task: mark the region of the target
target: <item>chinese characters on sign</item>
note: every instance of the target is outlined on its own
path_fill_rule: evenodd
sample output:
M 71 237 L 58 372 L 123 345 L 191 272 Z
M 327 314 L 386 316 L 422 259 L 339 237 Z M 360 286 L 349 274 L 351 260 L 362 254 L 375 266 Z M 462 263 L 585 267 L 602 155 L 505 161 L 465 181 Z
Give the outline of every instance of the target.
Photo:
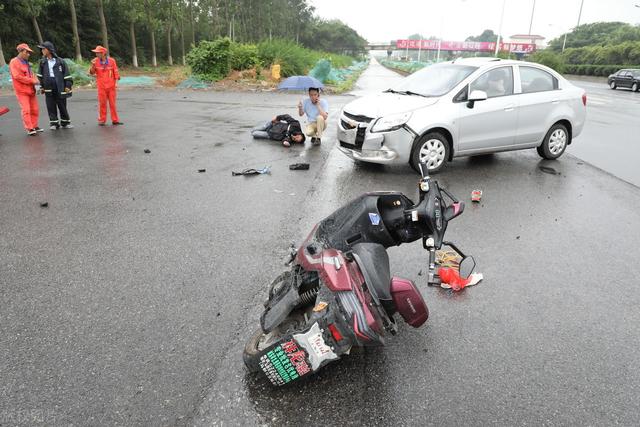
M 410 49 L 437 50 L 437 49 L 449 51 L 486 51 L 490 52 L 495 51 L 496 42 L 479 42 L 467 41 L 463 42 L 451 41 L 441 41 L 439 46 L 439 40 L 410 40 L 405 39 L 396 41 L 396 49 Z M 500 50 L 515 53 L 533 53 L 536 49 L 536 45 L 532 43 L 500 43 Z
M 306 354 L 303 350 L 299 348 L 295 340 L 291 339 L 275 346 L 260 357 L 260 367 L 272 383 L 279 386 L 295 380 L 311 371 L 306 359 Z

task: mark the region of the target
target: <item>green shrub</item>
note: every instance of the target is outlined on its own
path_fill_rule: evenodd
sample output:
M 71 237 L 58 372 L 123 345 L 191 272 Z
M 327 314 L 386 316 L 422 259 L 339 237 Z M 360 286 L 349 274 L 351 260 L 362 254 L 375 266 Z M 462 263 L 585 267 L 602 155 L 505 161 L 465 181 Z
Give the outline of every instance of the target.
M 258 55 L 258 49 L 256 45 L 252 44 L 248 44 L 232 43 L 230 50 L 230 67 L 234 70 L 244 70 L 253 68 L 258 66 L 260 62 Z
M 214 81 L 219 80 L 227 76 L 230 71 L 230 60 L 231 42 L 229 38 L 219 38 L 213 41 L 202 41 L 187 54 L 187 62 L 191 67 L 194 74 L 206 81 Z
M 532 54 L 528 59 L 529 61 L 539 63 L 546 66 L 551 68 L 560 73 L 564 73 L 565 63 L 564 58 L 560 55 L 549 50 L 541 50 Z

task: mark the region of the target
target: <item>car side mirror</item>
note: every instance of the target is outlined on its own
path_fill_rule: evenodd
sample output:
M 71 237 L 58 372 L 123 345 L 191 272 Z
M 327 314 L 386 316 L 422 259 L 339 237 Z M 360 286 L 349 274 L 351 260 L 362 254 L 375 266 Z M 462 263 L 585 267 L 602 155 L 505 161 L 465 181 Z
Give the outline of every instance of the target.
M 474 269 L 476 264 L 474 258 L 470 256 L 469 256 L 462 259 L 459 265 L 459 274 L 461 278 L 466 279 L 470 276 Z
M 476 101 L 483 101 L 487 99 L 488 97 L 486 92 L 485 91 L 477 90 L 473 90 L 470 94 L 468 98 L 467 107 L 469 108 L 473 108 Z

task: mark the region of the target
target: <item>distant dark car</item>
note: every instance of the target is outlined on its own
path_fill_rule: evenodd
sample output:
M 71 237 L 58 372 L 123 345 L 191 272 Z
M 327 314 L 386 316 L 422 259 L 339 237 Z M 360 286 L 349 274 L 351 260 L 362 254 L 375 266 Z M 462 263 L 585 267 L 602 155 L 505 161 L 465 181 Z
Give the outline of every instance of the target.
M 622 69 L 617 72 L 613 74 L 608 77 L 608 83 L 611 89 L 622 88 L 629 88 L 633 91 L 636 92 L 640 90 L 640 69 Z

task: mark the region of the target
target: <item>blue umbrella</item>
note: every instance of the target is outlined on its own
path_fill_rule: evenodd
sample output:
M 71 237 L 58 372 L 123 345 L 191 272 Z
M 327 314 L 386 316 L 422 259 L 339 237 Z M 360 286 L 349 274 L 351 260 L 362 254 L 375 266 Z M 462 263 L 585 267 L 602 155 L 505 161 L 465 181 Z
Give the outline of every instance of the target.
M 278 89 L 285 90 L 307 90 L 310 88 L 317 88 L 321 89 L 325 87 L 320 81 L 313 77 L 309 76 L 292 76 L 287 78 L 278 85 Z

